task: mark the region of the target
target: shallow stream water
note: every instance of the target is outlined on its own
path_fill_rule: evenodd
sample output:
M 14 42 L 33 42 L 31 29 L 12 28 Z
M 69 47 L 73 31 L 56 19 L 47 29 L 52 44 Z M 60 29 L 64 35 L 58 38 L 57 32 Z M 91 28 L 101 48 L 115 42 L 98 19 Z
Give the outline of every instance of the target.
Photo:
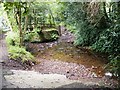
M 36 49 L 34 53 L 36 57 L 41 59 L 52 60 L 59 61 L 76 63 L 80 65 L 84 65 L 86 68 L 90 68 L 90 71 L 95 72 L 95 74 L 99 77 L 103 76 L 105 75 L 105 71 L 104 69 L 106 65 L 106 59 L 97 55 L 92 51 L 88 49 L 83 48 L 79 48 L 75 47 L 72 43 L 68 43 L 64 42 L 65 43 L 53 44 L 55 43 L 51 43 L 47 44 L 49 43 L 43 44 L 45 43 L 41 44 L 33 44 L 30 46 L 35 48 L 33 49 Z

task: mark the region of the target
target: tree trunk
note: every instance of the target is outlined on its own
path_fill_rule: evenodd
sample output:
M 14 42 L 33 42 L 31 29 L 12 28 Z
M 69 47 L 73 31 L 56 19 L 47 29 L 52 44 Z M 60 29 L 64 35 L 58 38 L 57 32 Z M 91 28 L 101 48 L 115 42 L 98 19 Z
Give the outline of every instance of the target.
M 22 33 L 21 20 L 21 8 L 18 7 L 17 15 L 18 23 L 19 32 L 20 38 L 20 48 L 23 44 L 23 40 Z M 20 4 L 20 3 L 19 2 L 19 4 Z
M 25 22 L 24 27 L 24 31 L 23 35 L 24 35 L 27 29 L 28 25 L 28 13 L 25 17 Z M 25 10 L 26 12 L 27 6 L 27 2 L 26 5 Z
M 24 34 L 26 32 L 28 24 L 28 16 L 26 16 L 25 19 L 25 23 L 24 30 Z

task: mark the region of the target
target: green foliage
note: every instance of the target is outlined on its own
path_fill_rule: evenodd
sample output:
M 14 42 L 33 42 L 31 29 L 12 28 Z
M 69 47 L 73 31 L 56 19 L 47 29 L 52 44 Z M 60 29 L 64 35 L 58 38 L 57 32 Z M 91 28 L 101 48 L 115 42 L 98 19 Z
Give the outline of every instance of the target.
M 36 28 L 34 29 L 32 29 L 34 30 L 30 32 L 28 31 L 27 31 L 24 37 L 24 41 L 32 41 L 32 39 L 40 40 L 38 39 L 40 39 L 39 36 L 40 38 L 39 33 L 42 31 L 40 29 Z
M 18 31 L 18 28 L 17 23 L 15 19 L 14 14 L 12 10 L 10 10 L 8 14 L 7 12 L 8 19 L 9 17 L 10 24 L 12 28 L 13 31 Z
M 63 7 L 63 12 L 60 13 L 62 13 L 64 18 L 61 20 L 68 26 L 66 27 L 72 26 L 69 28 L 73 27 L 73 29 L 75 32 L 76 40 L 75 38 L 74 44 L 76 45 L 85 46 L 89 46 L 94 50 L 98 52 L 107 53 L 109 58 L 109 61 L 112 67 L 113 72 L 120 77 L 120 57 L 119 59 L 120 55 L 120 19 L 120 2 L 112 3 L 93 3 L 89 3 L 71 2 L 64 2 L 62 3 Z
M 120 80 L 120 54 L 119 54 L 115 56 L 114 55 L 110 55 L 109 58 L 111 60 L 108 67 L 106 68 L 110 69 L 108 70 L 114 73 L 114 76 L 118 76 Z
M 54 28 L 47 28 L 42 31 L 44 36 L 46 40 L 50 41 L 54 41 L 54 40 L 58 39 L 59 35 L 58 36 L 58 31 Z
M 99 39 L 91 46 L 93 50 L 98 51 L 96 52 L 101 52 L 108 53 L 109 57 L 108 58 L 110 61 L 110 66 L 107 67 L 111 70 L 109 71 L 112 71 L 116 76 L 120 77 L 120 24 L 116 24 L 112 26 L 106 30 L 103 31 L 100 35 Z
M 59 35 L 58 37 L 58 34 L 52 33 L 51 38 L 54 40 L 58 39 Z
M 95 35 L 99 33 L 99 30 L 98 30 L 92 26 L 87 23 L 89 22 L 83 22 L 81 23 L 80 23 L 75 34 L 76 38 L 76 40 L 74 42 L 75 45 L 88 46 L 93 44 L 96 40 L 98 36 Z
M 120 37 L 120 25 L 116 24 L 116 25 L 111 27 L 111 28 L 108 29 L 103 31 L 100 35 L 100 37 L 92 46 L 93 49 L 100 52 L 103 52 L 111 54 L 119 54 L 120 50 L 120 39 L 119 41 Z
M 35 59 L 32 54 L 26 51 L 25 48 L 17 46 L 10 46 L 8 50 L 9 54 L 9 58 L 15 60 L 20 60 L 20 62 L 25 63 L 23 62 L 30 61 L 34 62 L 35 60 Z
M 37 28 L 33 30 L 34 31 L 28 32 L 26 33 L 25 37 L 25 41 L 34 42 L 38 42 L 51 41 L 58 39 L 58 37 L 59 37 L 57 32 L 59 32 L 54 28 L 47 28 L 42 31 L 39 29 Z
M 51 10 L 50 5 L 53 5 L 49 2 L 45 3 L 47 2 L 34 2 L 30 4 L 29 8 L 29 12 L 30 14 L 28 16 L 28 25 L 33 25 L 34 23 L 35 29 L 37 27 L 41 27 L 46 24 L 52 25 L 50 24 L 55 24 L 54 21 L 54 16 L 52 11 Z
M 9 58 L 15 60 L 16 60 L 23 63 L 27 61 L 30 61 L 35 62 L 34 56 L 30 53 L 31 52 L 26 51 L 26 49 L 22 47 L 19 47 L 20 43 L 19 38 L 19 36 L 17 32 L 9 31 L 11 32 L 7 32 L 6 41 L 8 46 Z
M 67 25 L 67 28 L 71 33 L 75 33 L 76 31 L 76 27 L 75 26 Z
M 71 32 L 75 32 L 77 28 L 78 24 L 79 26 L 82 20 L 83 22 L 83 20 L 85 16 L 85 13 L 87 13 L 83 10 L 84 4 L 83 4 L 80 2 L 65 2 L 63 3 L 62 1 L 61 5 L 62 4 L 61 8 L 62 12 L 61 10 L 61 16 L 57 17 L 60 18 L 61 21 L 65 23 L 65 24 Z
M 22 16 L 22 22 L 21 27 L 22 25 L 22 30 L 24 30 L 25 22 L 24 23 L 25 17 L 23 16 L 28 15 L 28 26 L 30 26 L 30 27 L 25 27 L 31 30 L 31 27 L 33 28 L 33 31 L 24 31 L 25 33 L 24 37 L 24 41 L 28 41 L 39 40 L 42 38 L 46 40 L 46 38 L 49 39 L 52 37 L 52 39 L 57 39 L 58 35 L 55 33 L 49 32 L 52 30 L 47 28 L 45 32 L 43 32 L 37 28 L 35 27 L 41 27 L 45 25 L 43 24 L 55 24 L 55 20 L 57 24 L 64 23 L 64 26 L 65 24 L 68 30 L 69 28 L 71 32 L 75 32 L 76 39 L 74 43 L 76 45 L 86 46 L 90 46 L 94 51 L 106 53 L 109 55 L 110 65 L 113 72 L 120 77 L 120 52 L 120 10 L 120 2 L 110 3 L 102 3 L 98 2 L 94 3 L 70 2 L 59 2 L 59 1 L 56 3 L 50 3 L 52 2 L 44 3 L 46 2 L 41 3 L 35 2 L 27 4 L 26 2 L 20 2 L 22 3 L 17 2 L 11 3 L 5 3 L 4 5 L 6 10 L 11 11 L 7 14 L 12 17 L 9 17 L 10 21 L 11 19 L 11 24 L 13 28 L 13 32 L 18 30 L 17 23 L 16 25 L 17 18 L 14 19 L 14 14 L 18 12 L 15 12 L 21 8 L 22 11 L 20 16 Z M 23 61 L 28 60 L 33 58 L 30 55 L 30 58 L 28 57 L 30 54 L 27 53 L 24 48 L 22 48 L 18 47 L 20 42 L 18 33 L 10 32 L 9 31 L 6 38 L 7 42 L 10 46 L 10 54 L 13 59 L 18 58 L 19 58 Z M 18 53 L 20 53 L 21 58 L 19 57 Z M 13 46 L 14 44 L 15 48 L 14 50 Z M 28 14 L 28 10 L 29 12 L 31 14 Z M 13 54 L 11 53 L 15 53 L 15 55 Z M 28 55 L 27 56 L 23 56 L 26 55 Z
M 20 45 L 19 36 L 18 32 L 8 31 L 10 32 L 7 32 L 6 36 L 7 34 L 6 39 L 8 46 L 14 45 L 12 46 L 19 46 Z

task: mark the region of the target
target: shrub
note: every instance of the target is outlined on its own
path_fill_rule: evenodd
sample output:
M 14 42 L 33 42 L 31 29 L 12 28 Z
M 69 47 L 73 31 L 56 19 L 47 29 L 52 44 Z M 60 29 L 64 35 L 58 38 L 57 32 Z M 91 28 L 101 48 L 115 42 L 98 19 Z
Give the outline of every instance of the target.
M 108 58 L 110 61 L 109 65 L 110 64 L 109 68 L 111 72 L 112 71 L 116 76 L 120 77 L 120 52 L 119 54 L 120 50 L 120 25 L 118 24 L 115 25 L 111 26 L 111 27 L 106 30 L 105 30 L 101 33 L 99 38 L 91 47 L 92 49 L 98 52 L 104 52 L 108 54 Z
M 7 35 L 6 37 L 6 41 L 9 47 L 11 45 L 15 46 L 19 46 L 20 45 L 20 41 L 18 32 L 8 31 L 10 32 L 7 32 L 6 36 Z
M 76 40 L 74 42 L 75 45 L 88 46 L 92 45 L 96 40 L 98 36 L 95 35 L 100 32 L 98 31 L 100 30 L 98 30 L 91 25 L 90 26 L 88 22 L 81 22 L 81 23 L 77 28 L 75 35 L 76 36 Z
M 114 55 L 110 55 L 109 58 L 111 60 L 108 66 L 107 65 L 107 69 L 111 72 L 115 74 L 113 75 L 116 76 L 120 79 L 120 54 L 115 56 Z
M 59 35 L 58 37 L 58 34 L 52 33 L 51 36 L 52 39 L 54 40 L 58 39 Z
M 21 60 L 22 64 L 23 63 L 27 61 L 31 61 L 34 62 L 35 61 L 34 57 L 31 53 L 26 51 L 25 48 L 16 46 L 10 46 L 8 50 L 9 54 L 9 58 L 15 60 Z
M 113 26 L 110 28 L 106 30 L 105 30 L 101 33 L 99 38 L 92 46 L 93 49 L 100 52 L 103 52 L 111 54 L 119 54 L 120 50 L 120 25 L 116 25 L 114 26 Z
M 40 40 L 39 39 L 39 34 L 41 30 L 40 30 L 36 28 L 34 29 L 32 30 L 34 31 L 28 32 L 30 31 L 26 32 L 24 39 L 24 41 L 32 41 L 32 39 Z
M 29 52 L 27 51 L 26 50 L 24 47 L 19 47 L 20 43 L 19 39 L 20 41 L 19 34 L 16 32 L 15 32 L 9 31 L 11 32 L 7 32 L 6 40 L 8 48 L 9 56 L 9 58 L 17 61 L 21 63 L 22 61 L 22 63 L 26 63 L 31 64 L 27 62 L 35 62 L 34 56 Z
M 76 29 L 75 25 L 71 26 L 73 25 L 67 25 L 67 29 L 72 33 L 75 33 Z

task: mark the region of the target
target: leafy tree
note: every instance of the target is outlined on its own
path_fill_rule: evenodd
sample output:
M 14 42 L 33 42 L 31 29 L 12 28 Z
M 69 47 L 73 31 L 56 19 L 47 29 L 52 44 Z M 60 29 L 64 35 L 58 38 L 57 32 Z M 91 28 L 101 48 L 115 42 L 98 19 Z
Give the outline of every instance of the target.
M 120 11 L 119 11 L 120 6 L 120 2 L 113 2 L 109 3 L 103 2 L 90 2 L 86 3 L 76 2 L 62 2 L 63 8 L 64 8 L 61 13 L 63 14 L 64 19 L 61 20 L 66 24 L 71 26 L 74 27 L 74 31 L 76 34 L 76 39 L 74 43 L 76 45 L 85 46 L 89 46 L 94 50 L 98 52 L 107 53 L 108 55 L 109 60 L 110 64 L 112 72 L 115 73 L 116 76 L 120 77 L 120 63 L 119 65 L 120 60 L 120 56 L 119 52 L 120 45 L 119 41 L 120 35 Z
M 7 32 L 7 36 L 6 39 L 8 46 L 9 58 L 17 61 L 26 66 L 27 64 L 27 66 L 30 65 L 30 66 L 34 64 L 32 63 L 36 63 L 34 56 L 29 52 L 26 51 L 25 47 L 23 47 L 24 29 L 26 32 L 27 26 L 27 15 L 29 11 L 28 7 L 29 7 L 28 3 L 24 2 L 5 2 L 4 4 L 5 10 L 6 10 L 10 21 L 13 28 L 13 31 Z M 25 18 L 24 20 L 22 19 Z
M 9 15 L 9 11 L 13 12 L 13 14 L 16 20 L 18 26 L 20 38 L 20 46 L 24 45 L 23 44 L 23 33 L 22 20 L 22 16 L 26 15 L 28 13 L 27 4 L 26 2 L 5 2 L 4 5 L 5 9 Z M 27 18 L 26 17 L 25 22 L 26 22 L 27 22 Z M 27 26 L 25 24 L 25 28 L 25 30 Z M 24 23 L 26 24 L 28 23 L 26 23 Z

